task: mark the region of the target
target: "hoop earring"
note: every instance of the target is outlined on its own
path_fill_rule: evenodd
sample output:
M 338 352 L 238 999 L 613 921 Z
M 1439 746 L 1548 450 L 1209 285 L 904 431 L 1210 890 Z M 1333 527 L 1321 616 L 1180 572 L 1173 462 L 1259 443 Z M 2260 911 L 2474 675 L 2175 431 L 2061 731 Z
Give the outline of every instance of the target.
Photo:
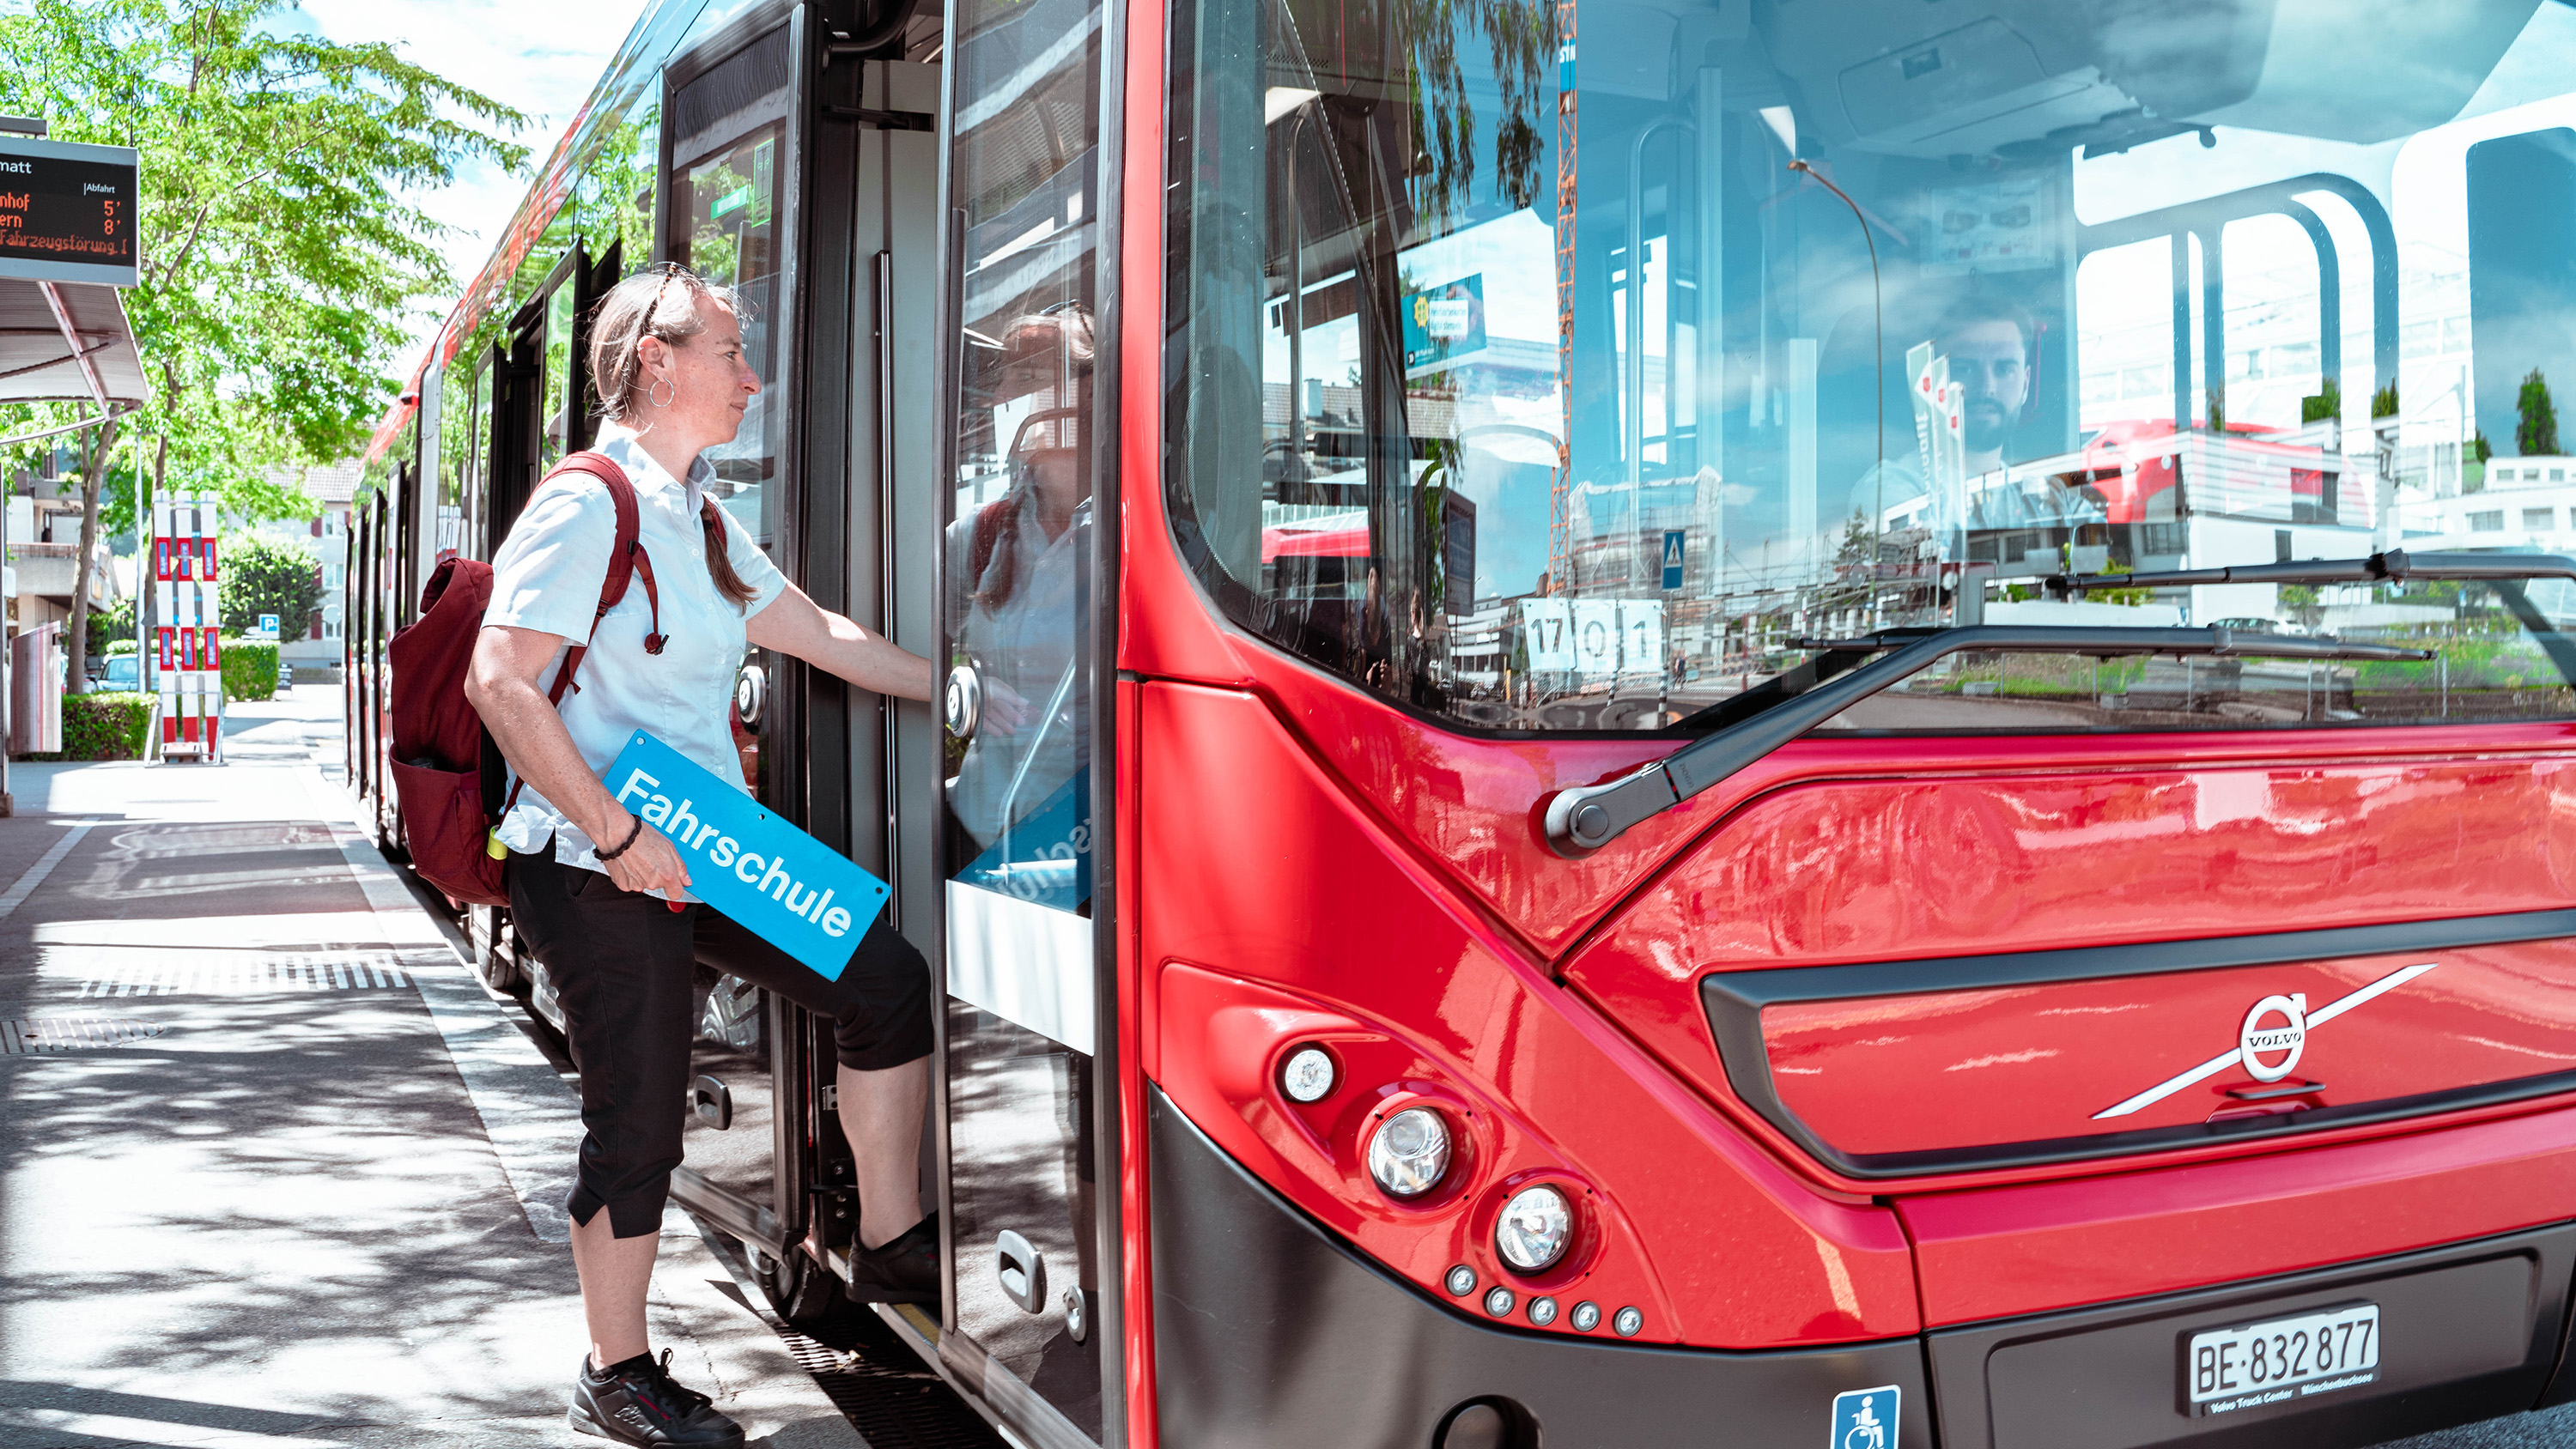
M 648 388 L 647 403 L 656 408 L 666 408 L 676 400 L 676 385 L 665 376 L 656 380 Z M 655 396 L 655 390 L 666 384 L 670 384 L 672 395 L 667 398 Z

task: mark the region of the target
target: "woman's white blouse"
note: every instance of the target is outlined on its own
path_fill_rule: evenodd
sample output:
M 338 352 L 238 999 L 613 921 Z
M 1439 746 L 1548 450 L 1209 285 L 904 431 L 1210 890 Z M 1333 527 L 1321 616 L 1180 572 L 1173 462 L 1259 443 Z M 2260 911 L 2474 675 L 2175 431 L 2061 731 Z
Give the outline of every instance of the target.
M 713 473 L 703 458 L 694 463 L 685 485 L 652 460 L 628 428 L 604 422 L 594 447 L 621 466 L 638 492 L 639 536 L 657 581 L 665 649 L 657 656 L 644 651 L 652 614 L 640 571 L 622 601 L 603 618 L 559 711 L 572 740 L 593 773 L 604 774 L 635 730 L 647 731 L 738 788 L 745 786 L 730 727 L 730 708 L 746 646 L 747 621 L 786 590 L 784 577 L 730 512 L 720 507 L 735 573 L 756 592 L 748 605 L 736 605 L 717 591 L 707 569 L 699 500 Z M 567 647 L 589 634 L 615 537 L 615 509 L 604 484 L 577 472 L 543 485 L 514 524 L 494 560 L 493 592 L 483 623 L 551 633 L 568 642 L 539 676 L 540 687 L 551 688 Z M 601 871 L 592 842 L 531 785 L 499 826 L 499 839 L 516 852 L 535 853 L 552 837 L 558 862 Z

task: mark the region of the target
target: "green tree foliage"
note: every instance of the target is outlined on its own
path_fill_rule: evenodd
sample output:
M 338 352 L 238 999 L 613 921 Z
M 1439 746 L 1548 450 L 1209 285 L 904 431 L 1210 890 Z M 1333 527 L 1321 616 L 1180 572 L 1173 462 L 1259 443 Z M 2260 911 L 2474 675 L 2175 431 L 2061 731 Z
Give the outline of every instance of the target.
M 317 557 L 308 546 L 243 534 L 222 539 L 219 546 L 218 604 L 221 626 L 229 633 L 246 633 L 256 628 L 261 614 L 277 614 L 282 639 L 298 638 L 307 628 L 310 612 L 319 606 L 324 592 Z
M 2301 398 L 2301 424 L 2336 420 L 2341 416 L 2342 404 L 2338 379 L 2330 376 L 2322 380 L 2321 393 Z
M 140 281 L 125 296 L 153 396 L 145 407 L 75 436 L 86 505 L 81 549 L 93 549 L 101 522 L 101 488 L 112 468 L 123 474 L 113 526 L 130 527 L 135 499 L 173 474 L 222 497 L 232 514 L 254 518 L 310 516 L 315 506 L 300 488 L 271 481 L 273 466 L 331 462 L 357 451 L 394 390 L 383 374 L 404 338 L 404 312 L 454 287 L 436 243 L 447 228 L 410 196 L 448 183 L 459 165 L 480 158 L 515 168 L 524 150 L 493 133 L 524 124 L 517 111 L 406 61 L 388 45 L 339 45 L 277 27 L 287 0 L 20 0 L 0 8 L 0 111 L 46 117 L 56 139 L 130 146 L 141 152 Z M 84 417 L 85 403 L 0 410 L 0 432 Z M 75 595 L 71 677 L 81 679 L 86 588 Z M 35 447 L 0 467 L 29 463 Z
M 2392 380 L 2374 392 L 2371 403 L 2371 415 L 2374 420 L 2397 417 L 2400 411 L 2398 383 Z
M 2518 415 L 2516 438 L 2518 452 L 2523 456 L 2554 456 L 2560 452 L 2554 408 L 2548 385 L 2541 371 L 2535 368 L 2523 379 L 2517 399 Z

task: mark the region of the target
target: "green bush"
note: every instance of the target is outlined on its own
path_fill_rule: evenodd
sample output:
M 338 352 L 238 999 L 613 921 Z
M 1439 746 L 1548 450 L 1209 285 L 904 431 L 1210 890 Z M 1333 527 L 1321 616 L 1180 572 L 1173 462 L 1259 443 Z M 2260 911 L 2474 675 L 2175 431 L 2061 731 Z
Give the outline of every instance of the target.
M 238 533 L 221 540 L 219 597 L 222 628 L 239 633 L 257 628 L 260 614 L 277 614 L 282 638 L 294 638 L 306 634 L 311 611 L 319 606 L 324 592 L 319 558 L 307 544 Z
M 98 692 L 65 696 L 62 702 L 62 758 L 70 760 L 117 760 L 141 758 L 154 706 L 154 696 L 136 692 Z
M 280 680 L 279 645 L 271 642 L 224 638 L 219 643 L 222 677 L 226 699 L 234 701 L 265 701 L 273 698 Z

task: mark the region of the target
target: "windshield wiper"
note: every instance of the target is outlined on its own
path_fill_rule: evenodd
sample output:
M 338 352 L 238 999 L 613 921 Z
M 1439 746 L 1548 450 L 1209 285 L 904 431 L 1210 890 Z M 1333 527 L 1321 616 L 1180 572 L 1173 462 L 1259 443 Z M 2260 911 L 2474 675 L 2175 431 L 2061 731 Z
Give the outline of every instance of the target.
M 2409 579 L 2490 582 L 2545 578 L 2576 579 L 2576 561 L 2563 556 L 2535 554 L 2419 553 L 2391 550 L 2364 558 L 2300 560 L 2130 574 L 2057 574 L 2043 581 L 2049 593 L 2061 599 L 2091 589 L 2188 586 L 2237 583 L 2303 585 L 2367 583 L 2401 583 Z
M 2433 651 L 2210 627 L 2196 628 L 1980 625 L 1934 630 L 1892 630 L 1858 639 L 1831 641 L 1832 652 L 1847 656 L 1875 650 L 1887 651 L 1871 662 L 1800 692 L 1782 695 L 1761 712 L 1739 718 L 1659 760 L 1609 783 L 1564 789 L 1548 799 L 1544 832 L 1552 849 L 1565 858 L 1579 858 L 1599 849 L 1632 826 L 1701 793 L 1813 729 L 1852 705 L 1918 672 L 1942 656 L 1969 651 L 2049 652 L 2095 656 L 2186 655 L 2324 660 L 2424 661 Z

